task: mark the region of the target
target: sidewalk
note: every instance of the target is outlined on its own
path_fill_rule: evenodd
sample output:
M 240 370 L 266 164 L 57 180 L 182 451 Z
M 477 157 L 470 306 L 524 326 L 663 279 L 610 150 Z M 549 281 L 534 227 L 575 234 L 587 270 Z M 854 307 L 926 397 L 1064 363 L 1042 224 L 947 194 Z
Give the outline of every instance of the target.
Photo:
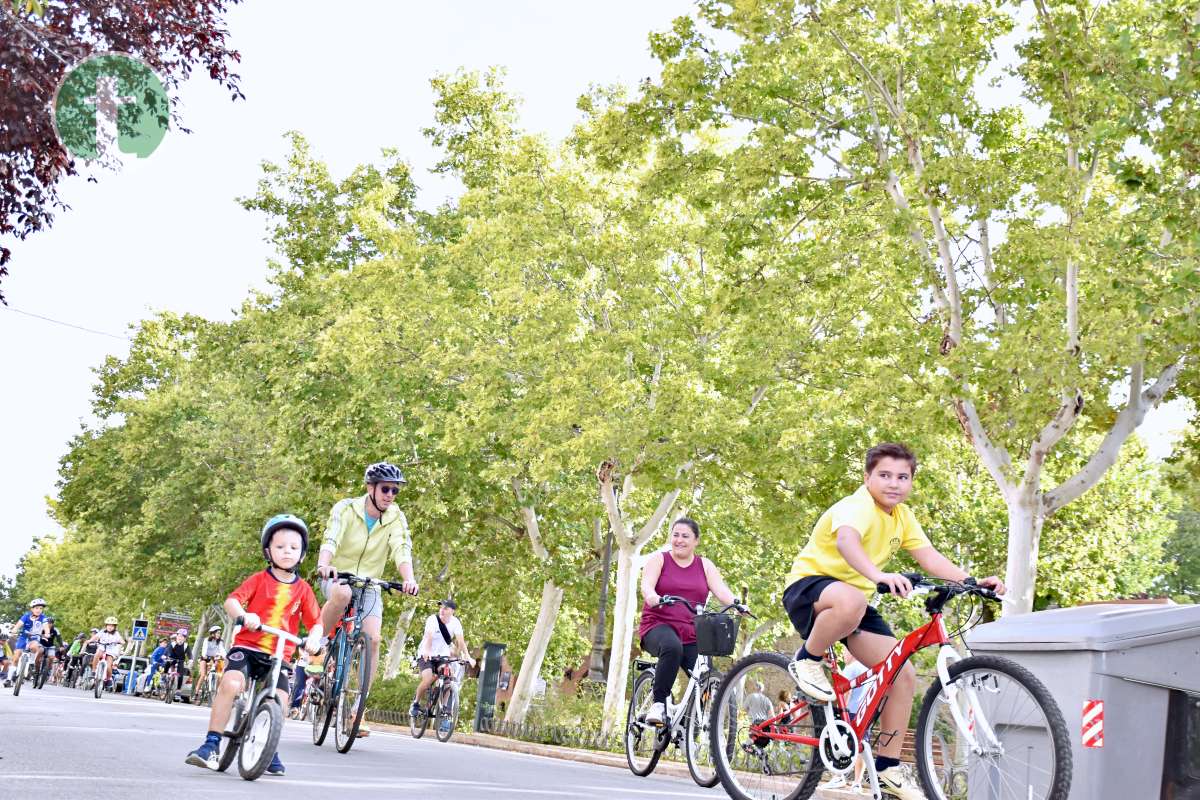
M 450 742 L 518 753 L 599 765 L 627 770 L 628 766 L 624 755 L 528 742 L 489 734 L 467 733 L 456 731 Z M 670 776 L 692 780 L 686 764 L 663 760 L 657 766 L 653 774 Z M 811 796 L 817 800 L 863 800 L 868 796 L 842 791 L 819 791 Z M 408 726 L 371 721 L 369 725 L 372 730 L 384 730 L 411 736 Z M 714 790 L 715 794 L 723 793 L 719 784 Z M 433 739 L 433 731 L 428 731 L 425 736 Z

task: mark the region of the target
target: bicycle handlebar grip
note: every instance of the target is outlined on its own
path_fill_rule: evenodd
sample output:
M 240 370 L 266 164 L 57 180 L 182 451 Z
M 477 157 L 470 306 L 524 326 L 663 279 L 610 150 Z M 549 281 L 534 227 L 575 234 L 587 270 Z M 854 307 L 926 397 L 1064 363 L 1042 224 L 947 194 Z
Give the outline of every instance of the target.
M 912 584 L 914 588 L 925 581 L 925 576 L 920 573 L 900 573 Z M 891 589 L 886 583 L 876 583 L 876 591 L 881 594 L 891 594 Z

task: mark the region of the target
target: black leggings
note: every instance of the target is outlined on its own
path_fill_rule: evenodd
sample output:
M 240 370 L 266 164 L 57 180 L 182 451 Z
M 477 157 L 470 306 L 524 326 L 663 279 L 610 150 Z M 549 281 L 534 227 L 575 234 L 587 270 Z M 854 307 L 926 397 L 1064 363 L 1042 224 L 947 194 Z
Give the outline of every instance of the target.
M 681 665 L 689 671 L 694 668 L 698 655 L 697 643 L 683 644 L 680 638 L 673 628 L 664 624 L 655 627 L 648 631 L 641 641 L 644 650 L 658 657 L 653 686 L 653 702 L 664 702 L 670 694 Z

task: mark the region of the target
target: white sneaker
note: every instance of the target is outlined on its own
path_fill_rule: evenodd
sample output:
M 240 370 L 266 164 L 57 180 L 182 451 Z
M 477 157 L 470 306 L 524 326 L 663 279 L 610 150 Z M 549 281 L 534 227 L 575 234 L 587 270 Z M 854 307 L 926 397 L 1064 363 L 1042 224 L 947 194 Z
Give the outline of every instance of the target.
M 880 787 L 885 796 L 889 796 L 903 800 L 927 800 L 926 796 L 909 772 L 903 766 L 894 766 L 878 773 Z
M 828 782 L 817 787 L 824 790 L 839 789 L 847 788 L 847 784 L 844 776 L 837 774 Z
M 657 726 L 661 726 L 664 722 L 666 711 L 664 703 L 653 703 L 646 715 L 645 720 L 646 724 Z
M 806 659 L 800 659 L 790 663 L 788 668 L 799 689 L 810 697 L 822 702 L 828 702 L 834 699 L 833 687 L 825 673 L 823 662 L 818 660 Z

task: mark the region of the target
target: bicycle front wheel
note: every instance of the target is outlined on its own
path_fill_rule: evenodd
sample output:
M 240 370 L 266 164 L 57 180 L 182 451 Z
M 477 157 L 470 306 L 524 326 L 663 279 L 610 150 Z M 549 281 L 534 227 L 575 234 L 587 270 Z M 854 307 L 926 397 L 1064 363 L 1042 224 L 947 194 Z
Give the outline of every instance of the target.
M 419 713 L 414 716 L 410 714 L 410 733 L 414 739 L 418 739 L 422 738 L 429 724 L 430 718 L 435 704 L 436 688 L 436 684 L 426 691 L 426 706 L 422 709 L 418 702 Z
M 28 658 L 27 654 L 23 653 L 18 663 L 14 680 L 13 691 L 13 696 L 18 696 L 24 679 L 24 674 L 27 668 Z
M 451 687 L 447 686 L 441 691 L 443 701 L 439 703 L 436 724 L 436 737 L 439 742 L 447 742 L 451 737 L 458 720 L 458 705 L 457 692 Z
M 97 667 L 93 689 L 95 699 L 101 699 L 103 692 L 104 684 L 107 677 L 108 667 L 106 658 L 101 660 Z
M 824 708 L 808 704 L 788 671 L 790 659 L 782 653 L 758 652 L 745 657 L 734 664 L 722 680 L 715 697 L 710 724 L 710 750 L 721 784 L 733 800 L 807 800 L 815 791 L 823 772 L 823 765 L 814 745 L 755 734 L 752 727 L 775 719 L 769 732 L 816 739 L 825 725 Z
M 654 770 L 661 756 L 663 748 L 658 745 L 659 732 L 657 728 L 646 723 L 645 718 L 653 703 L 653 670 L 644 670 L 635 679 L 628 708 L 626 729 L 624 739 L 628 766 L 633 774 L 640 776 L 646 776 Z
M 716 695 L 719 690 L 721 678 L 718 674 L 710 673 L 699 686 L 697 698 L 687 717 L 686 730 L 686 757 L 689 770 L 695 782 L 702 787 L 711 788 L 720 781 L 711 755 L 710 744 L 710 733 L 711 711 Z
M 943 686 L 939 678 L 929 689 L 923 702 L 916 729 L 917 773 L 923 790 L 931 800 L 964 800 L 978 796 L 1001 800 L 1066 800 L 1069 793 L 1072 765 L 1071 743 L 1061 712 L 1043 684 L 1025 668 L 1006 658 L 980 655 L 964 659 L 949 666 L 950 688 Z M 977 743 L 982 752 L 977 752 L 972 742 Z
M 338 698 L 335 713 L 335 744 L 338 752 L 345 753 L 350 750 L 357 736 L 364 713 L 369 689 L 368 659 L 365 639 L 360 636 L 354 642 L 347 663 L 343 688 Z
M 238 762 L 239 773 L 244 780 L 253 781 L 262 775 L 270 764 L 277 749 L 283 723 L 283 714 L 278 702 L 273 697 L 267 697 L 255 707 L 247 724 L 241 741 Z

